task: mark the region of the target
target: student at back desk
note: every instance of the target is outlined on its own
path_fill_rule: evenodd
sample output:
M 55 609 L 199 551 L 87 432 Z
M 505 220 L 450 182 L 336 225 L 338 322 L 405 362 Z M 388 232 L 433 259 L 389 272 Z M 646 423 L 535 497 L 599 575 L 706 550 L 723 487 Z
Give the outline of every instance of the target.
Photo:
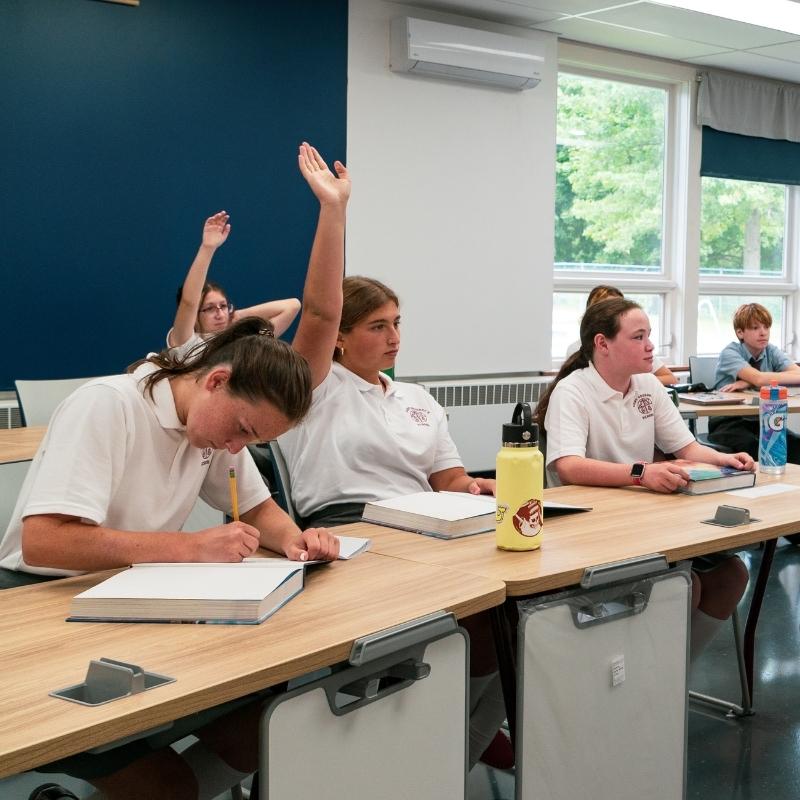
M 769 385 L 773 379 L 784 385 L 800 385 L 800 368 L 779 348 L 769 343 L 772 318 L 768 309 L 756 302 L 739 306 L 733 316 L 733 325 L 737 340 L 729 344 L 722 350 L 717 367 L 714 389 L 724 392 L 734 392 Z M 709 440 L 731 448 L 748 452 L 754 459 L 758 459 L 759 439 L 759 422 L 757 413 L 751 417 L 711 417 L 709 421 Z M 787 459 L 792 463 L 800 463 L 800 437 L 787 429 Z

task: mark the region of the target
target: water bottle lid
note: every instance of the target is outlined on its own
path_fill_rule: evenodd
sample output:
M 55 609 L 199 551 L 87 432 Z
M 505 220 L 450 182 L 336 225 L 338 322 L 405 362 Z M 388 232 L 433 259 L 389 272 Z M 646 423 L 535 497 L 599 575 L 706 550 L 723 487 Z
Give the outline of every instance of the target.
M 537 424 L 531 421 L 532 417 L 532 411 L 529 403 L 517 403 L 513 413 L 511 423 L 505 423 L 502 427 L 502 444 L 512 444 L 533 446 L 538 445 L 539 432 Z

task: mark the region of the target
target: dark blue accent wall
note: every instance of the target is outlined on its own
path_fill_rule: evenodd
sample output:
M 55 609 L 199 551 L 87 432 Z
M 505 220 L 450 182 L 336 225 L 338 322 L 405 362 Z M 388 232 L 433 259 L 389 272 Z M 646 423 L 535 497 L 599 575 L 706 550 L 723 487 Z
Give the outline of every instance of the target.
M 142 0 L 139 8 L 87 0 L 4 0 L 0 5 L 0 220 L 0 263 L 4 292 L 0 389 L 10 388 L 15 378 L 61 378 L 116 373 L 150 350 L 161 348 L 175 311 L 175 294 L 198 247 L 204 218 L 223 207 L 231 214 L 232 235 L 216 256 L 210 272 L 238 306 L 301 293 L 318 207 L 297 169 L 297 146 L 303 139 L 314 143 L 328 160 L 346 157 L 347 0 Z

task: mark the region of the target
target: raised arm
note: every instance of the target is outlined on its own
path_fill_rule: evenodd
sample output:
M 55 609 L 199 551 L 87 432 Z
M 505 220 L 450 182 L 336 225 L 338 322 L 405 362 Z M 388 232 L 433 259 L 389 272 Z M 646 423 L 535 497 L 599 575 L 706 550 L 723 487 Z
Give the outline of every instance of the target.
M 275 337 L 282 335 L 289 327 L 297 315 L 301 307 L 300 301 L 296 298 L 287 298 L 287 299 L 271 301 L 243 309 L 239 309 L 234 312 L 233 321 L 249 316 L 256 316 L 272 323 Z
M 203 288 L 205 284 L 209 267 L 216 249 L 225 242 L 230 232 L 229 215 L 224 211 L 220 211 L 207 219 L 204 225 L 201 244 L 184 281 L 181 297 L 174 321 L 168 344 L 174 348 L 186 343 L 193 334 Z
M 317 151 L 306 142 L 300 146 L 298 161 L 301 173 L 320 202 L 320 213 L 309 262 L 303 297 L 303 310 L 293 347 L 307 359 L 311 369 L 313 387 L 318 386 L 328 374 L 338 333 L 342 304 L 342 283 L 344 272 L 344 242 L 346 207 L 349 198 L 351 185 L 347 169 L 340 161 L 334 161 L 335 177 Z

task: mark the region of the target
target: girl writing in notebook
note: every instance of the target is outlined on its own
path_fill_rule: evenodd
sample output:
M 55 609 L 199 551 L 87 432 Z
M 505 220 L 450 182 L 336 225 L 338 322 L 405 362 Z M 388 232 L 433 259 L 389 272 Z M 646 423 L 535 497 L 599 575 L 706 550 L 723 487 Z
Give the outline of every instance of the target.
M 336 559 L 339 539 L 323 529 L 300 530 L 273 501 L 245 445 L 274 438 L 305 417 L 320 370 L 287 344 L 274 338 L 269 324 L 251 317 L 224 329 L 188 360 L 169 352 L 148 358 L 131 373 L 92 381 L 81 387 L 56 410 L 19 499 L 12 522 L 0 546 L 0 578 L 9 586 L 32 574 L 52 577 L 155 561 L 239 562 L 262 546 L 297 560 Z M 85 753 L 50 765 L 42 771 L 65 772 L 91 782 L 110 800 L 168 797 L 177 800 L 214 797 L 240 781 L 257 766 L 259 704 L 251 697 L 176 721 L 169 731 L 97 754 Z M 336 177 L 312 147 L 301 145 L 298 167 L 320 203 L 319 220 L 309 263 L 308 281 L 319 281 L 319 274 L 331 271 L 341 280 L 344 256 L 344 219 L 351 186 L 345 166 L 336 161 Z M 237 474 L 240 521 L 187 534 L 180 531 L 199 495 L 216 508 L 230 512 L 229 467 Z M 302 341 L 313 342 L 319 319 L 338 320 L 339 304 L 309 304 L 310 320 L 304 313 L 298 335 Z M 193 732 L 201 740 L 180 755 L 167 745 Z M 322 343 L 328 356 L 333 343 Z
M 588 307 L 581 322 L 581 348 L 566 361 L 536 408 L 536 419 L 547 433 L 546 462 L 549 485 L 574 484 L 605 486 L 641 486 L 656 492 L 673 492 L 687 484 L 690 476 L 677 461 L 654 461 L 656 447 L 679 458 L 754 471 L 754 461 L 747 453 L 725 454 L 697 443 L 669 397 L 652 373 L 653 346 L 650 340 L 650 320 L 638 304 L 622 298 L 611 298 Z M 715 634 L 721 622 L 729 617 L 747 587 L 748 572 L 735 555 L 704 572 L 693 572 L 692 656 L 696 656 L 703 645 Z
M 353 277 L 342 278 L 330 272 L 326 284 L 307 282 L 304 297 L 304 316 L 321 302 L 337 298 L 338 309 L 317 327 L 319 340 L 327 342 L 327 350 L 317 353 L 318 382 L 311 409 L 302 424 L 279 440 L 291 474 L 292 500 L 305 526 L 336 526 L 360 520 L 365 503 L 420 491 L 453 491 L 494 494 L 495 480 L 468 476 L 450 435 L 444 410 L 420 385 L 392 381 L 383 371 L 394 366 L 400 345 L 400 314 L 398 297 L 390 288 L 371 278 Z M 474 764 L 492 740 L 505 716 L 488 623 L 481 615 L 465 621 L 471 637 L 471 680 L 470 765 Z M 494 762 L 505 767 L 514 762 L 504 736 L 497 749 L 505 746 L 506 755 Z M 294 344 L 310 358 L 308 345 L 299 332 Z
M 228 212 L 220 211 L 207 219 L 204 225 L 201 244 L 177 297 L 177 310 L 173 325 L 167 335 L 168 348 L 178 348 L 178 355 L 183 355 L 229 325 L 247 316 L 256 316 L 272 324 L 276 337 L 281 335 L 291 324 L 300 309 L 300 301 L 294 298 L 267 302 L 244 309 L 234 309 L 224 289 L 218 284 L 206 280 L 211 261 L 216 251 L 227 239 L 231 229 Z

